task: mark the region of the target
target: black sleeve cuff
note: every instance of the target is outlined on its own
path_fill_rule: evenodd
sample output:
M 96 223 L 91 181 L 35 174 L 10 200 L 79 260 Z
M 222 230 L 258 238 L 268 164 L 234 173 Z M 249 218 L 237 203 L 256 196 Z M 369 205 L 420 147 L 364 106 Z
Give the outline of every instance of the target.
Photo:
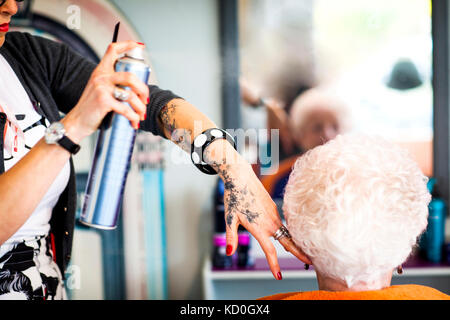
M 150 101 L 147 107 L 147 117 L 145 121 L 141 121 L 140 125 L 142 130 L 151 132 L 152 134 L 161 136 L 161 137 L 165 138 L 163 129 L 158 125 L 158 119 L 161 111 L 164 106 L 166 106 L 169 101 L 176 98 L 183 99 L 172 92 L 168 90 L 164 90 L 154 85 L 149 85 L 150 97 Z

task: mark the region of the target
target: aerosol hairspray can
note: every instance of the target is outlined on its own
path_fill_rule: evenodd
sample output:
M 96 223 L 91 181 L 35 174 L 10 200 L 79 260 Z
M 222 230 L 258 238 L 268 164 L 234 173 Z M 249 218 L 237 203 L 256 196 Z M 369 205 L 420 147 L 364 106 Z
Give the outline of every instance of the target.
M 89 173 L 83 205 L 80 220 L 84 224 L 93 227 L 103 229 L 114 229 L 117 225 L 117 220 L 119 213 L 125 185 L 128 173 L 136 135 L 136 131 L 131 125 L 128 119 L 120 114 L 110 113 L 104 120 L 100 128 L 96 144 L 92 165 Z M 143 48 L 137 47 L 126 53 L 122 58 L 116 60 L 115 69 L 116 72 L 131 72 L 146 84 L 150 74 L 150 67 L 144 63 Z M 131 90 L 128 86 L 121 89 Z M 122 102 L 130 107 L 127 102 Z

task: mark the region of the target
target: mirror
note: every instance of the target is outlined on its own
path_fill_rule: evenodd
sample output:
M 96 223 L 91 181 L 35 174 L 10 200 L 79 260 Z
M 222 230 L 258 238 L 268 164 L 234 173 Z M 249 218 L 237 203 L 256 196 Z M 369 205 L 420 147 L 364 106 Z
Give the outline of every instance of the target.
M 278 175 L 277 179 L 262 176 L 271 187 L 283 178 L 283 166 L 289 160 L 314 146 L 315 141 L 306 138 L 306 130 L 316 133 L 321 143 L 343 131 L 356 131 L 381 135 L 407 148 L 419 164 L 425 175 L 432 176 L 433 105 L 432 66 L 431 0 L 399 0 L 393 1 L 345 0 L 337 1 L 315 0 L 239 0 L 239 22 L 242 111 L 245 128 L 279 129 L 280 164 L 272 170 L 272 175 Z M 300 111 L 307 106 L 311 108 L 322 107 L 322 114 L 307 118 L 312 112 Z M 325 104 L 333 104 L 333 112 L 340 114 L 326 113 Z

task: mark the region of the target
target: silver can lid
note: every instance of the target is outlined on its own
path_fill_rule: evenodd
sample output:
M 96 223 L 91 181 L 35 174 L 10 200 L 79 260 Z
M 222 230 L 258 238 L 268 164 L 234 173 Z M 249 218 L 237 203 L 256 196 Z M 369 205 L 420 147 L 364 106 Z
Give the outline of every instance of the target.
M 144 55 L 143 48 L 139 47 L 136 47 L 125 53 L 125 56 L 135 59 L 140 60 L 144 60 Z

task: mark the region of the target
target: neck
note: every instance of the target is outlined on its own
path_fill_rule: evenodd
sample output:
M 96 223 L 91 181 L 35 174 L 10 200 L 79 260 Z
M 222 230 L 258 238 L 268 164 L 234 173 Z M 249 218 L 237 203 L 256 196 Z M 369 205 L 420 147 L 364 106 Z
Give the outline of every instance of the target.
M 335 279 L 325 276 L 316 270 L 317 279 L 319 288 L 319 290 L 330 291 L 365 291 L 378 290 L 386 288 L 390 286 L 392 277 L 392 272 L 389 272 L 382 276 L 378 279 L 369 283 L 363 282 L 359 282 L 355 284 L 350 287 L 342 280 Z
M 5 41 L 5 37 L 6 33 L 4 34 L 0 33 L 0 47 L 2 47 Z

